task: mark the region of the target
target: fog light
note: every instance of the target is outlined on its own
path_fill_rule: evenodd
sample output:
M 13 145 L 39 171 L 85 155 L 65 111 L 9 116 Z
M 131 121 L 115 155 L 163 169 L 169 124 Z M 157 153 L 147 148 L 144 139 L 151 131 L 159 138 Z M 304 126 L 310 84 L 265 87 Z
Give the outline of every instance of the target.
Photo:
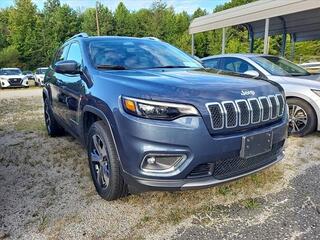
M 156 161 L 155 157 L 148 157 L 147 160 L 148 164 L 155 164 L 156 162 Z
M 146 172 L 150 172 L 165 173 L 173 171 L 186 160 L 187 156 L 183 154 L 179 155 L 166 154 L 164 155 L 154 155 L 148 154 L 143 160 L 141 165 L 141 169 Z

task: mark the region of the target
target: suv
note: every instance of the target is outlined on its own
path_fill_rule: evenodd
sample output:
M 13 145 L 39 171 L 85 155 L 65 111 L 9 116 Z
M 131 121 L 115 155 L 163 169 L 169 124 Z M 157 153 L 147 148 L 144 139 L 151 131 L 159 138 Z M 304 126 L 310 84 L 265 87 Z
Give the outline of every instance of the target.
M 19 87 L 29 87 L 28 78 L 24 75 L 23 75 L 21 70 L 18 68 L 4 68 L 0 69 L 0 88 Z
M 288 117 L 283 90 L 278 84 L 262 80 L 256 80 L 213 74 L 190 56 L 165 42 L 150 38 L 108 37 L 89 37 L 85 34 L 79 34 L 68 40 L 57 52 L 54 59 L 45 76 L 45 86 L 43 92 L 45 121 L 49 135 L 57 137 L 64 129 L 79 139 L 87 149 L 92 178 L 97 191 L 105 200 L 113 200 L 126 195 L 129 188 L 136 191 L 155 190 L 178 190 L 204 188 L 242 177 L 270 166 L 283 158 L 283 147 L 287 134 Z

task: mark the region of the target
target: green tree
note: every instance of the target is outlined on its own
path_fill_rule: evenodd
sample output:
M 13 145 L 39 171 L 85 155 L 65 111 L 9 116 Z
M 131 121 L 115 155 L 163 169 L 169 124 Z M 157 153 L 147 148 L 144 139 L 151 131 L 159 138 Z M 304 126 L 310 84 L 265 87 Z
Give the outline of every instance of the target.
M 36 36 L 37 14 L 36 6 L 29 0 L 16 0 L 14 8 L 9 12 L 9 23 L 8 27 L 10 34 L 9 41 L 13 48 L 19 52 L 19 60 L 27 67 L 32 67 L 36 65 L 35 59 L 35 55 L 38 49 L 37 36 Z
M 9 13 L 10 9 L 0 9 L 0 50 L 8 46 L 9 44 L 8 40 L 9 36 L 8 21 L 9 17 Z
M 132 20 L 130 12 L 126 7 L 123 2 L 120 2 L 116 9 L 114 14 L 115 28 L 115 35 L 124 36 L 132 36 L 134 31 L 132 27 Z
M 10 46 L 6 48 L 5 48 L 0 51 L 0 68 L 5 67 L 23 67 L 23 66 L 19 60 L 20 57 L 19 52 L 18 50 L 13 47 L 15 46 Z

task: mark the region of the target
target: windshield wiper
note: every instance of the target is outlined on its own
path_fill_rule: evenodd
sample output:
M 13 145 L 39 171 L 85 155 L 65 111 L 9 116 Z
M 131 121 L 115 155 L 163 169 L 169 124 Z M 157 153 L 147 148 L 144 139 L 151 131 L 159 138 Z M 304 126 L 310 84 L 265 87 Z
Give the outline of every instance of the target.
M 104 64 L 100 65 L 97 65 L 96 68 L 99 69 L 114 70 L 124 70 L 128 69 L 124 66 L 120 65 L 111 65 Z
M 176 65 L 178 66 L 172 65 L 165 65 L 167 66 L 163 66 L 151 67 L 154 68 L 192 68 L 190 66 L 186 66 Z

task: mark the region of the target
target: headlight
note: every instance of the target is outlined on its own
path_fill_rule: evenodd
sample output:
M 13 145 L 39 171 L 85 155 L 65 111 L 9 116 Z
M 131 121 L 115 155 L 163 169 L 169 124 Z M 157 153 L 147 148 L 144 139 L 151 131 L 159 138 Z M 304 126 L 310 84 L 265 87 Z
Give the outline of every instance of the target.
M 312 91 L 320 97 L 320 90 L 312 89 Z
M 185 116 L 199 116 L 198 110 L 194 107 L 190 105 L 180 104 L 169 103 L 153 101 L 137 99 L 125 97 L 122 97 L 122 104 L 125 111 L 130 114 L 141 117 L 146 118 L 162 120 L 173 120 L 180 117 Z

